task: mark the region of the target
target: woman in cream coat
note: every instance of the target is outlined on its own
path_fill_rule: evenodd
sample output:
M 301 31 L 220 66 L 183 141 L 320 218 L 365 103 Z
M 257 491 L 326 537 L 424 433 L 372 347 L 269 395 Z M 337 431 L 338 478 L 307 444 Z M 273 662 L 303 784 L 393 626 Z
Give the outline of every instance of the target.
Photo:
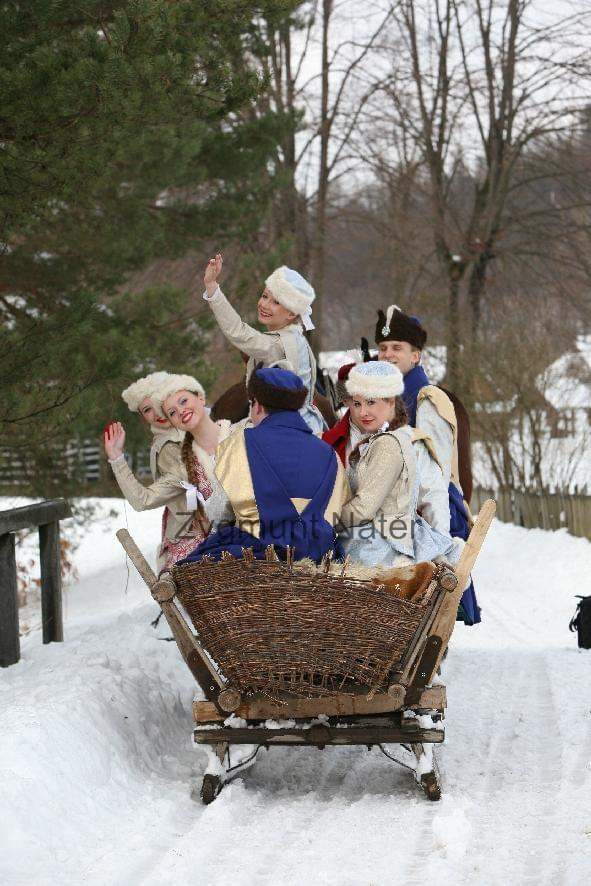
M 352 367 L 346 385 L 350 400 L 351 439 L 355 446 L 348 459 L 348 474 L 353 496 L 343 509 L 341 519 L 344 528 L 340 537 L 345 552 L 353 559 L 370 566 L 392 567 L 424 560 L 444 559 L 451 563 L 457 562 L 459 550 L 450 538 L 432 527 L 417 514 L 419 480 L 411 429 L 403 426 L 391 431 L 390 426 L 394 419 L 396 400 L 403 390 L 403 377 L 397 367 L 381 362 L 371 362 Z
M 127 464 L 123 454 L 125 431 L 120 423 L 112 424 L 105 435 L 105 449 L 115 476 L 122 492 L 133 508 L 138 511 L 164 507 L 161 545 L 158 557 L 158 567 L 160 571 L 168 569 L 194 549 L 204 538 L 208 530 L 198 496 L 207 499 L 211 493 L 211 479 L 213 475 L 213 455 L 218 444 L 230 434 L 229 421 L 212 422 L 205 407 L 205 395 L 202 385 L 195 379 L 186 375 L 168 375 L 152 396 L 160 410 L 166 398 L 172 401 L 191 399 L 191 409 L 171 409 L 170 423 L 175 431 L 176 439 L 164 441 L 159 450 L 157 460 L 157 476 L 152 484 L 146 487 L 139 482 Z
M 326 427 L 323 417 L 313 402 L 316 380 L 316 361 L 303 329 L 310 330 L 314 328 L 311 318 L 312 304 L 315 298 L 314 289 L 298 272 L 283 265 L 277 269 L 265 280 L 265 287 L 257 303 L 258 320 L 268 330 L 263 333 L 244 322 L 226 298 L 217 282 L 224 264 L 220 253 L 209 261 L 204 274 L 205 292 L 203 296 L 213 313 L 223 334 L 232 344 L 249 357 L 246 369 L 247 382 L 257 363 L 262 362 L 265 367 L 287 360 L 291 368 L 302 380 L 308 391 L 306 402 L 299 412 L 314 433 L 321 433 Z
M 137 380 L 122 392 L 121 396 L 131 412 L 139 415 L 143 422 L 149 429 L 152 435 L 152 440 L 150 450 L 150 470 L 154 481 L 163 472 L 159 470 L 159 453 L 166 442 L 182 443 L 182 435 L 177 428 L 173 427 L 170 422 L 164 415 L 154 393 L 170 374 L 164 371 L 157 371 Z

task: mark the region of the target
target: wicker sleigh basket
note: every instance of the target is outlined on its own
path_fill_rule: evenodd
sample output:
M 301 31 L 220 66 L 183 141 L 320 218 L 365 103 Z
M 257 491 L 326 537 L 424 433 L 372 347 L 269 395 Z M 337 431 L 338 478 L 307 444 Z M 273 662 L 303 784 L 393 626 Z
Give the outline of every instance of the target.
M 173 567 L 173 574 L 178 596 L 204 646 L 230 684 L 243 694 L 288 692 L 301 696 L 330 696 L 363 686 L 372 692 L 384 686 L 389 673 L 403 657 L 436 601 L 437 569 L 433 564 L 420 564 L 429 569 L 420 571 L 411 586 L 412 601 L 399 595 L 401 589 L 410 597 L 408 581 L 403 590 L 398 582 L 389 587 L 370 580 L 360 580 L 330 573 L 328 562 L 311 574 L 279 561 L 269 551 L 266 561 L 254 561 L 246 550 L 242 561 L 229 556 L 220 562 L 204 561 Z
M 194 742 L 211 750 L 200 793 L 205 804 L 213 801 L 223 786 L 253 764 L 259 747 L 377 745 L 389 758 L 410 769 L 430 800 L 439 800 L 441 791 L 433 747 L 444 740 L 445 686 L 433 680 L 452 635 L 458 603 L 494 515 L 495 503 L 491 500 L 484 503 L 454 570 L 428 562 L 371 576 L 328 563 L 307 570 L 306 564 L 279 563 L 271 547 L 265 561 L 255 561 L 247 550 L 241 560 L 184 564 L 157 578 L 126 529 L 117 531 L 119 540 L 158 603 L 183 658 L 202 692 L 193 702 Z M 198 637 L 188 624 L 187 615 L 191 618 Z

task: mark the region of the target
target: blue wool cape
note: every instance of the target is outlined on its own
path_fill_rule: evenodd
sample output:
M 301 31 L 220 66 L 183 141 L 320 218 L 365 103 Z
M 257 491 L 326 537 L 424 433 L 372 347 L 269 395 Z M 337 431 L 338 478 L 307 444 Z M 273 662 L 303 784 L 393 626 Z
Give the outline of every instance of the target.
M 418 365 L 408 372 L 404 377 L 404 390 L 402 395 L 409 417 L 409 424 L 416 428 L 417 401 L 418 395 L 421 389 L 431 383 L 422 366 Z M 461 492 L 451 481 L 448 488 L 450 515 L 450 537 L 457 537 L 467 540 L 470 531 L 468 516 Z M 480 610 L 476 598 L 473 582 L 472 580 L 462 595 L 458 612 L 458 619 L 463 620 L 465 624 L 471 626 L 481 621 Z
M 426 373 L 421 365 L 418 365 L 404 375 L 404 388 L 402 396 L 409 418 L 409 423 L 412 427 L 416 427 L 417 398 L 420 391 L 423 387 L 430 385 L 430 382 Z
M 245 446 L 260 523 L 259 538 L 234 525 L 221 526 L 190 554 L 183 562 L 199 560 L 206 554 L 219 560 L 223 551 L 228 551 L 237 558 L 242 557 L 242 549 L 251 547 L 256 559 L 264 558 L 267 545 L 273 544 L 280 559 L 285 559 L 287 546 L 293 547 L 295 559 L 308 557 L 318 563 L 329 550 L 335 551 L 335 530 L 325 518 L 325 512 L 334 488 L 337 472 L 337 458 L 332 448 L 314 435 L 297 411 L 281 411 L 267 416 L 257 427 L 244 431 Z M 299 514 L 291 498 L 311 499 Z

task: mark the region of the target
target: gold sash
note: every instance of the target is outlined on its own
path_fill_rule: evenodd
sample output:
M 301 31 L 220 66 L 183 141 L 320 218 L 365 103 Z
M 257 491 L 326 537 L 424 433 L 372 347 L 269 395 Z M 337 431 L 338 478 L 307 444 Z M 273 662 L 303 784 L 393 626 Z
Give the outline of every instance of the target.
M 217 451 L 215 473 L 231 504 L 238 527 L 259 539 L 260 533 L 260 519 L 255 497 L 245 444 L 244 431 L 235 433 L 221 444 Z
M 440 417 L 449 424 L 452 430 L 452 436 L 453 444 L 451 468 L 451 480 L 460 490 L 457 439 L 457 421 L 454 408 L 451 401 L 444 391 L 433 385 L 429 385 L 422 388 L 419 392 L 417 399 L 417 409 L 422 400 L 426 399 L 430 401 L 435 408 Z

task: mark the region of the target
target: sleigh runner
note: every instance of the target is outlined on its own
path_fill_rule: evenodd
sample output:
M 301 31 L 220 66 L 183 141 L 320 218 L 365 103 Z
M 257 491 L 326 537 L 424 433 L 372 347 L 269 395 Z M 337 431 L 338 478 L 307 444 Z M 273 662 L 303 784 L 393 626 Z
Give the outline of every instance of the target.
M 347 565 L 333 565 L 327 559 L 312 573 L 290 559 L 280 563 L 270 546 L 263 561 L 254 559 L 247 549 L 240 560 L 228 556 L 220 562 L 206 560 L 177 566 L 158 580 L 126 530 L 119 530 L 117 536 L 162 609 L 182 655 L 205 697 L 193 703 L 194 742 L 212 748 L 201 791 L 203 802 L 211 802 L 225 783 L 254 762 L 259 747 L 277 746 L 378 745 L 385 755 L 410 769 L 430 800 L 439 799 L 441 790 L 431 745 L 444 741 L 445 687 L 434 680 L 453 630 L 459 599 L 495 512 L 494 501 L 484 503 L 455 570 L 428 562 L 389 571 L 368 580 L 348 576 Z M 192 621 L 192 630 L 176 601 Z

